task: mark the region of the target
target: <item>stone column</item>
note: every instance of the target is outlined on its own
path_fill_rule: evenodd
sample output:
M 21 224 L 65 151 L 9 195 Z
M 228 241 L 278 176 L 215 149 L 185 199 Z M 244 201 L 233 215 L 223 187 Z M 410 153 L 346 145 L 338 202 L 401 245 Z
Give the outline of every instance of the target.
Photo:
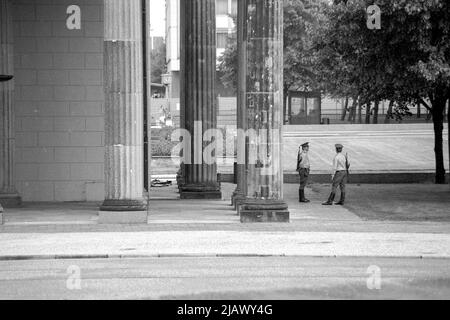
M 143 33 L 142 0 L 104 0 L 104 27 L 105 32 L 104 45 L 104 76 L 105 110 L 105 181 L 106 199 L 101 207 L 100 218 L 100 223 L 147 223 L 147 204 L 145 200 L 143 180 L 144 156 L 143 107 L 144 92 L 143 81 L 144 70 L 143 57 Z
M 10 0 L 0 0 L 0 95 L 0 212 L 3 211 L 1 204 L 5 207 L 15 207 L 21 205 L 21 199 L 15 187 L 14 174 L 15 130 L 14 125 L 15 121 L 14 112 L 14 83 L 11 79 L 14 73 L 13 38 L 12 9 Z
M 145 0 L 145 45 L 146 45 L 145 50 L 146 55 L 145 58 L 146 61 L 145 66 L 145 75 L 146 81 L 144 82 L 146 86 L 145 90 L 144 101 L 146 109 L 146 116 L 147 124 L 145 130 L 146 141 L 143 142 L 147 145 L 144 149 L 147 153 L 147 165 L 144 164 L 145 175 L 147 176 L 147 185 L 144 185 L 148 199 L 150 195 L 151 181 L 151 164 L 152 160 L 151 139 L 151 125 L 152 121 L 151 102 L 151 95 L 152 97 L 151 86 L 152 83 L 151 78 L 151 56 L 152 48 L 151 25 L 150 12 L 151 4 L 151 0 Z
M 246 4 L 239 8 L 243 10 L 244 28 L 243 41 L 246 49 L 245 76 L 239 79 L 246 84 L 240 83 L 239 88 L 245 88 L 245 119 L 247 132 L 246 139 L 246 177 L 245 194 L 246 198 L 239 207 L 241 222 L 289 222 L 288 206 L 283 200 L 282 134 L 283 124 L 283 0 L 242 0 Z
M 182 163 L 182 179 L 180 187 L 180 194 L 182 199 L 221 199 L 220 187 L 217 178 L 217 164 L 208 164 L 202 156 L 203 150 L 211 143 L 204 138 L 204 133 L 211 129 L 217 128 L 217 98 L 215 92 L 216 55 L 216 31 L 215 0 L 182 0 L 181 6 L 181 127 L 190 133 L 190 141 L 185 141 L 185 147 L 184 152 L 188 152 L 190 156 L 184 159 L 190 158 L 190 163 Z
M 244 198 L 245 200 L 246 180 L 246 173 L 245 156 L 246 152 L 245 145 L 245 136 L 244 134 L 246 130 L 246 102 L 245 98 L 246 94 L 246 71 L 245 71 L 247 59 L 246 43 L 244 40 L 244 36 L 246 32 L 246 15 L 245 11 L 247 5 L 246 1 L 238 1 L 237 33 L 238 72 L 237 103 L 237 127 L 238 131 L 237 136 L 237 146 L 238 154 L 236 171 L 237 179 L 237 187 L 232 196 L 232 204 L 236 210 Z

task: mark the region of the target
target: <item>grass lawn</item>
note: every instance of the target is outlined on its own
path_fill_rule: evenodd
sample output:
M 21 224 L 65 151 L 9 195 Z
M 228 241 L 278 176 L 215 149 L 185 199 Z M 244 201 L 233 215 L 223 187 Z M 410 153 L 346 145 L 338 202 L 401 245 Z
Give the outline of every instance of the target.
M 415 185 L 383 185 L 347 185 L 347 199 L 346 208 L 363 219 L 370 220 L 418 221 L 443 221 L 450 222 L 450 185 L 444 185 L 421 184 Z M 320 193 L 325 200 L 330 191 L 331 187 L 327 185 L 314 185 L 313 190 Z M 339 193 L 336 198 L 339 200 Z

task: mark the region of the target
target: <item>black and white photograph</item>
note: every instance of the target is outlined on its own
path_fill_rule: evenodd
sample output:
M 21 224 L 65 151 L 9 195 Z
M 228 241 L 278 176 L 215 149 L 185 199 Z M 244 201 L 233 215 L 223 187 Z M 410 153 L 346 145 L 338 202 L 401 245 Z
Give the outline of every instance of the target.
M 450 2 L 446 0 L 0 0 L 0 300 L 4 302 L 21 300 L 172 301 L 161 319 L 270 319 L 285 312 L 277 302 L 324 301 L 450 300 Z

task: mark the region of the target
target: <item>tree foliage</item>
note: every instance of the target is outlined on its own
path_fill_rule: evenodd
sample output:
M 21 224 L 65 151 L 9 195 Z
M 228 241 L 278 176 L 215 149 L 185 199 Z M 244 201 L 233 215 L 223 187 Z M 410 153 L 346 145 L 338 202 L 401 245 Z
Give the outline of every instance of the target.
M 285 90 L 293 87 L 304 90 L 314 90 L 318 89 L 313 61 L 314 53 L 312 49 L 312 40 L 323 16 L 321 13 L 327 0 L 284 0 L 284 67 L 285 71 L 284 75 L 284 84 Z M 219 67 L 218 65 L 219 76 L 223 84 L 230 88 L 237 88 L 237 68 L 238 64 L 237 47 L 236 41 L 232 41 L 228 45 L 223 55 L 219 59 Z
M 238 64 L 237 43 L 234 41 L 229 41 L 229 42 L 225 51 L 219 58 L 218 75 L 224 86 L 233 90 L 236 91 L 237 85 L 237 68 Z
M 316 36 L 319 26 L 323 23 L 325 18 L 323 12 L 327 2 L 319 0 L 286 0 L 284 3 L 284 82 L 285 90 L 292 88 L 299 89 L 303 91 L 314 91 L 320 89 L 314 62 L 315 56 L 315 52 L 313 46 L 313 40 Z
M 450 3 L 446 0 L 377 0 L 376 4 L 381 8 L 382 25 L 380 30 L 367 28 L 367 9 L 374 1 L 349 0 L 325 8 L 326 23 L 322 24 L 314 41 L 316 52 L 316 69 L 324 90 L 334 95 L 359 97 L 363 102 L 389 100 L 395 102 L 397 117 L 408 111 L 408 104 L 420 102 L 432 113 L 435 127 L 436 181 L 442 184 L 445 180 L 445 172 L 443 162 L 443 142 L 442 135 L 445 104 L 450 94 Z
M 157 46 L 151 51 L 151 79 L 152 83 L 161 83 L 161 76 L 167 72 L 166 55 L 166 44 L 163 42 L 159 42 Z

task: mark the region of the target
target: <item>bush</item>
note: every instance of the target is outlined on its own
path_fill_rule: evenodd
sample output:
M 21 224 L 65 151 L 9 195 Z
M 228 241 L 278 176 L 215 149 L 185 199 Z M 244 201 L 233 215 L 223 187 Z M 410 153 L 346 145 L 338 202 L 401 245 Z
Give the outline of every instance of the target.
M 152 156 L 157 157 L 171 157 L 172 149 L 180 142 L 176 141 L 171 141 L 171 136 L 174 130 L 173 128 L 163 128 L 161 129 L 152 129 L 152 137 L 151 142 L 152 152 Z M 227 127 L 217 128 L 222 131 L 223 137 L 223 155 L 216 155 L 219 157 L 237 157 L 237 147 L 235 142 L 236 138 L 227 140 L 226 138 L 228 134 L 235 136 L 236 132 L 233 130 L 229 130 L 227 133 Z
M 173 142 L 171 140 L 171 136 L 174 130 L 173 128 L 163 128 L 159 129 L 152 129 L 152 138 L 151 140 L 152 156 L 157 157 L 170 157 L 172 154 L 172 150 L 178 143 L 177 141 Z
M 161 141 L 153 142 L 152 145 L 152 156 L 157 157 L 171 157 L 173 148 L 177 145 L 177 142 L 173 142 L 165 140 L 159 140 Z

